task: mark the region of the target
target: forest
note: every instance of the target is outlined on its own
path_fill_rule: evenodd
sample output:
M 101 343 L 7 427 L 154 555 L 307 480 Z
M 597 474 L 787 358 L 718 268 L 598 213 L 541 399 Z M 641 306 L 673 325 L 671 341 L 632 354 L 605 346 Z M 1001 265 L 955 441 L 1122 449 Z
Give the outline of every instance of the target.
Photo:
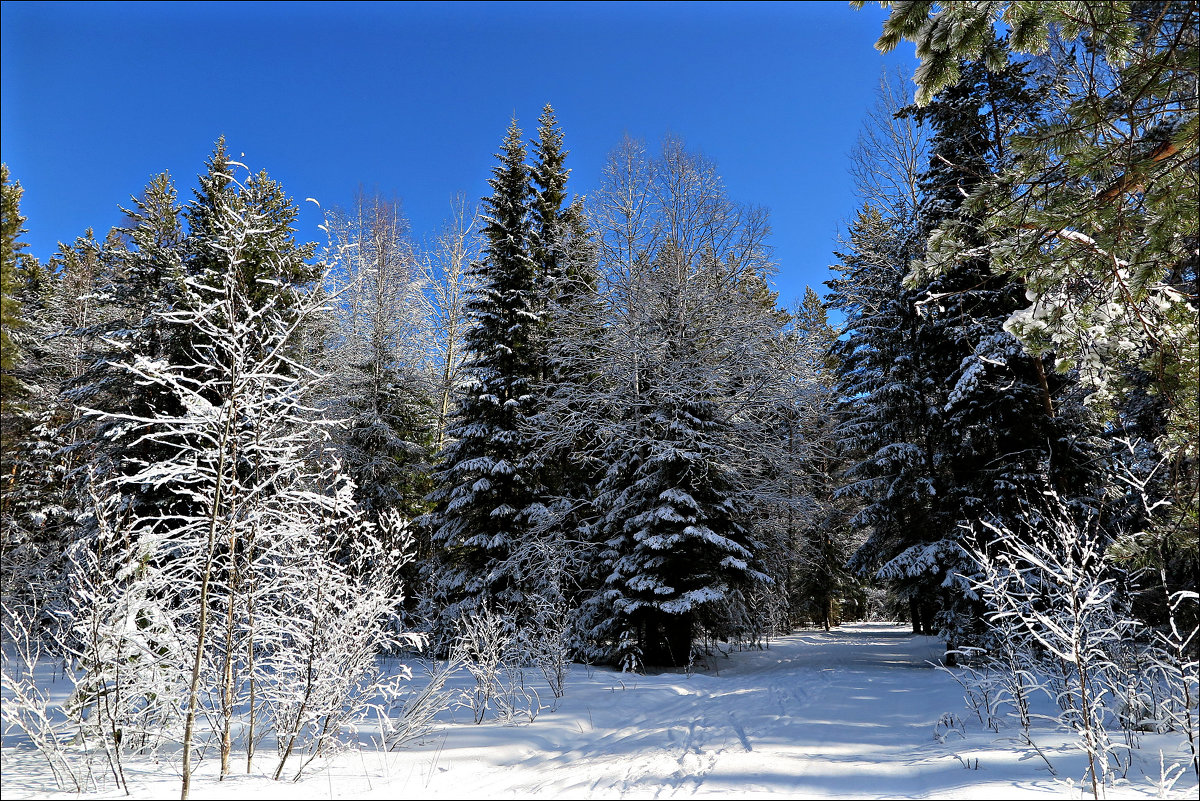
M 3 167 L 3 248 L 0 278 L 0 515 L 5 737 L 19 731 L 66 791 L 122 787 L 140 758 L 165 759 L 185 800 L 202 763 L 211 779 L 254 770 L 288 781 L 374 732 L 385 751 L 427 738 L 452 703 L 475 722 L 533 723 L 586 667 L 629 677 L 705 673 L 729 654 L 758 651 L 799 630 L 829 632 L 854 621 L 903 621 L 913 635 L 931 637 L 982 726 L 1009 726 L 1011 748 L 1047 762 L 1035 739 L 1050 717 L 1083 759 L 1080 788 L 1098 799 L 1128 777 L 1143 735 L 1182 743 L 1159 783 L 1199 777 L 1200 349 L 1198 345 L 1200 9 L 1191 2 L 892 3 L 876 48 L 916 45 L 916 76 L 885 76 L 847 164 L 861 206 L 837 244 L 833 277 L 788 309 L 778 301 L 769 210 L 730 198 L 715 162 L 672 134 L 653 144 L 627 136 L 611 150 L 594 194 L 572 194 L 570 140 L 549 104 L 529 131 L 514 117 L 500 141 L 484 198 L 461 196 L 436 237 L 416 239 L 396 198 L 361 189 L 352 205 L 324 210 L 321 242 L 298 237 L 298 201 L 222 136 L 192 177 L 154 174 L 107 233 L 88 229 L 44 263 L 27 252 L 20 180 Z M 46 689 L 47 668 L 70 679 L 64 699 Z

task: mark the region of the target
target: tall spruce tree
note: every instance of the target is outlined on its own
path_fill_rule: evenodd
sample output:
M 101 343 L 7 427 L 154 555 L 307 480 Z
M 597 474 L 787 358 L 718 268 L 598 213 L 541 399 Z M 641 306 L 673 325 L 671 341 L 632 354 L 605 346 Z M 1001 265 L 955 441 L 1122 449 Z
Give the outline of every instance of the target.
M 888 220 L 870 206 L 860 211 L 849 232 L 847 247 L 840 254 L 839 277 L 829 282 L 828 306 L 845 315 L 844 334 L 835 347 L 840 404 L 838 446 L 847 463 L 839 497 L 858 500 L 859 508 L 849 523 L 865 533 L 865 539 L 848 564 L 866 577 L 905 550 L 915 533 L 927 530 L 930 505 L 937 488 L 932 485 L 931 448 L 926 439 L 933 428 L 924 422 L 930 410 L 919 390 L 920 375 L 909 349 L 918 320 L 915 305 L 916 293 L 903 287 L 903 278 L 920 242 L 911 219 Z M 897 582 L 898 593 L 908 604 L 914 633 L 932 632 L 936 581 Z
M 109 312 L 89 323 L 84 332 L 92 345 L 86 368 L 66 389 L 65 398 L 85 412 L 81 432 L 88 444 L 90 476 L 80 475 L 80 482 L 136 473 L 149 464 L 173 457 L 170 446 L 135 435 L 127 425 L 113 418 L 96 419 L 94 413 L 124 413 L 145 416 L 183 412 L 179 399 L 159 386 L 142 381 L 120 365 L 133 356 L 177 366 L 186 358 L 187 331 L 165 319 L 164 315 L 174 310 L 184 295 L 183 246 L 184 236 L 176 191 L 168 173 L 157 175 L 125 213 L 125 225 L 115 230 L 98 253 L 100 268 L 98 292 Z M 168 499 L 151 483 L 129 487 L 122 512 L 147 518 Z
M 428 520 L 433 530 L 433 599 L 441 622 L 454 622 L 463 611 L 479 606 L 520 611 L 533 578 L 525 575 L 513 558 L 516 551 L 546 519 L 530 420 L 536 413 L 536 388 L 545 360 L 536 347 L 541 320 L 537 267 L 530 253 L 530 180 L 522 134 L 514 119 L 508 130 L 489 184 L 493 194 L 485 199 L 487 244 L 481 261 L 473 266 L 479 284 L 466 309 L 472 325 L 465 342 L 469 353 L 465 367 L 471 377 L 460 400 L 456 420 L 449 433 L 453 440 L 441 455 L 441 467 L 431 499 L 436 505 Z
M 567 153 L 553 108 L 547 103 L 539 120 L 538 136 L 532 147 L 531 252 L 538 278 L 541 322 L 536 343 L 539 360 L 538 415 L 533 421 L 538 443 L 539 478 L 553 522 L 532 547 L 528 567 L 544 577 L 539 593 L 547 600 L 570 605 L 575 596 L 581 553 L 569 543 L 577 540 L 594 484 L 600 477 L 588 457 L 587 435 L 565 421 L 561 415 L 572 413 L 571 401 L 584 377 L 573 375 L 561 357 L 566 340 L 572 340 L 566 348 L 587 347 L 589 321 L 595 321 L 597 280 L 594 249 L 590 248 L 588 225 L 579 201 L 566 205 L 569 170 L 564 166 Z M 556 412 L 556 399 L 566 402 Z
M 838 338 L 830 323 L 823 301 L 811 287 L 806 287 L 804 299 L 793 313 L 793 334 L 797 342 L 797 397 L 780 415 L 780 436 L 785 442 L 788 470 L 785 496 L 791 503 L 785 511 L 788 570 L 780 584 L 787 588 L 788 611 L 823 626 L 827 631 L 838 622 L 844 612 L 854 614 L 857 609 L 842 610 L 842 602 L 849 601 L 852 607 L 860 594 L 864 582 L 845 566 L 860 539 L 849 524 L 851 500 L 836 497 L 836 489 L 843 462 L 837 451 L 838 414 L 830 412 L 837 407 L 836 357 L 833 352 Z
M 231 159 L 223 135 L 218 140 L 189 202 L 182 212 L 187 228 L 184 269 L 186 277 L 215 283 L 230 266 L 220 238 L 229 226 L 228 215 L 238 213 L 254 214 L 260 226 L 239 232 L 239 262 L 233 266 L 251 304 L 257 310 L 271 304 L 278 308 L 283 319 L 288 319 L 302 294 L 321 277 L 321 267 L 315 260 L 316 244 L 297 241 L 294 236 L 298 209 L 279 184 L 264 171 L 236 180 L 235 172 L 246 167 Z M 288 342 L 288 349 L 298 358 L 304 341 L 301 331 Z
M 575 342 L 560 355 L 577 382 L 575 393 L 557 404 L 592 439 L 587 450 L 604 475 L 592 496 L 594 520 L 587 533 L 594 552 L 584 576 L 589 589 L 579 614 L 584 654 L 635 669 L 647 664 L 685 664 L 698 637 L 749 639 L 757 626 L 749 596 L 772 581 L 762 570 L 758 524 L 764 458 L 775 458 L 764 421 L 778 404 L 775 380 L 785 380 L 776 366 L 781 317 L 765 284 L 772 267 L 764 241 L 769 229 L 765 212 L 729 200 L 713 162 L 687 150 L 679 138 L 666 138 L 660 159 L 649 160 L 641 143 L 627 138 L 611 155 L 592 209 L 601 291 L 592 320 L 580 313 Z
M 94 331 L 112 317 L 112 308 L 102 291 L 104 276 L 100 246 L 90 229 L 71 244 L 62 243 L 45 267 L 35 259 L 24 259 L 19 271 L 21 304 L 28 323 L 17 332 L 23 355 L 16 376 L 24 388 L 22 436 L 12 444 L 17 449 L 10 469 L 11 491 L 5 495 L 3 578 L 12 597 L 53 605 L 61 601 L 63 557 L 86 511 L 82 504 L 87 474 L 97 460 L 92 421 L 84 417 L 70 395 L 97 351 Z
M 1071 415 L 1055 409 L 1054 397 L 1063 382 L 1050 378 L 1039 358 L 1028 356 L 1003 326 L 1009 316 L 1026 302 L 1020 289 L 1008 276 L 993 274 L 986 255 L 977 255 L 933 276 L 918 269 L 906 279 L 904 326 L 895 330 L 901 337 L 893 345 L 909 368 L 901 375 L 881 362 L 909 399 L 901 438 L 888 437 L 859 452 L 869 457 L 851 472 L 908 477 L 905 482 L 915 490 L 904 494 L 876 482 L 868 492 L 871 500 L 860 521 L 872 524 L 871 536 L 854 559 L 860 569 L 874 571 L 912 601 L 914 618 L 925 633 L 941 632 L 952 648 L 978 633 L 981 611 L 966 581 L 974 569 L 963 543 L 971 526 L 981 520 L 1013 530 L 1037 521 L 1036 501 L 1049 489 L 1077 493 L 1086 456 L 1085 432 Z M 908 255 L 924 255 L 925 242 L 934 231 L 981 244 L 978 221 L 962 202 L 980 183 L 1009 166 L 1005 144 L 1013 121 L 1036 119 L 1037 99 L 1020 64 L 994 75 L 980 66 L 962 65 L 960 80 L 939 93 L 927 107 L 906 110 L 932 129 L 930 168 L 922 178 L 919 217 L 909 229 L 917 245 Z M 850 405 L 866 408 L 878 402 L 853 392 Z
M 761 546 L 750 527 L 750 510 L 743 477 L 735 466 L 736 452 L 744 445 L 729 401 L 740 376 L 730 354 L 748 343 L 738 341 L 746 308 L 734 294 L 740 291 L 725 267 L 710 256 L 690 264 L 681 250 L 668 241 L 653 261 L 642 266 L 630 304 L 632 315 L 640 320 L 636 337 L 641 341 L 633 405 L 625 409 L 610 447 L 608 470 L 597 490 L 601 516 L 603 585 L 590 604 L 602 613 L 592 638 L 613 642 L 613 657 L 626 669 L 640 669 L 645 665 L 685 665 L 692 657 L 692 643 L 701 631 L 723 639 L 749 632 L 745 594 L 753 581 L 770 582 L 759 566 Z M 615 338 L 624 339 L 628 331 L 616 331 Z M 734 311 L 722 314 L 720 304 Z
M 570 170 L 564 166 L 568 152 L 563 147 L 563 135 L 552 107 L 548 103 L 539 118 L 538 137 L 533 144 L 533 163 L 530 168 L 532 187 L 530 242 L 530 254 L 540 281 L 549 286 L 555 285 L 563 279 L 567 262 L 565 246 L 568 234 L 566 198 L 566 186 Z
M 568 211 L 564 206 L 569 171 L 563 166 L 567 153 L 563 148 L 563 136 L 552 108 L 548 103 L 539 118 L 538 137 L 532 147 L 529 250 L 534 266 L 536 283 L 539 288 L 535 298 L 539 323 L 534 332 L 533 349 L 538 360 L 536 392 L 539 396 L 538 412 L 545 410 L 545 397 L 554 392 L 553 384 L 562 377 L 554 374 L 551 352 L 556 333 L 554 329 L 555 315 L 550 311 L 559 293 L 566 290 Z M 539 479 L 549 496 L 565 497 L 578 481 L 571 468 L 569 451 L 561 448 L 557 453 L 545 454 L 541 460 Z
M 1200 570 L 1195 532 L 1200 511 L 1198 407 L 1197 287 L 1200 261 L 1197 257 L 1197 125 L 1200 103 L 1195 77 L 1200 9 L 1192 2 L 1118 3 L 1087 0 L 1074 6 L 1028 2 L 970 4 L 893 3 L 877 46 L 888 51 L 905 39 L 915 42 L 922 63 L 915 74 L 921 104 L 959 79 L 964 60 L 1000 71 L 1015 54 L 1040 54 L 1054 81 L 1045 94 L 1051 112 L 1007 142 L 1018 157 L 1010 169 L 980 186 L 967 201 L 979 218 L 994 269 L 1019 277 L 1032 302 L 1017 310 L 1005 324 L 1028 351 L 1054 356 L 1057 371 L 1074 375 L 1089 404 L 1119 437 L 1148 437 L 1129 448 L 1118 443 L 1117 476 L 1133 469 L 1147 493 L 1116 491 L 1134 502 L 1118 504 L 1111 517 L 1133 527 L 1122 556 L 1166 576 L 1149 619 L 1164 621 L 1171 593 L 1193 588 Z M 926 261 L 930 272 L 940 272 L 978 253 L 980 246 L 959 239 L 952 229 L 938 232 Z M 1157 519 L 1146 519 L 1140 507 L 1159 509 Z

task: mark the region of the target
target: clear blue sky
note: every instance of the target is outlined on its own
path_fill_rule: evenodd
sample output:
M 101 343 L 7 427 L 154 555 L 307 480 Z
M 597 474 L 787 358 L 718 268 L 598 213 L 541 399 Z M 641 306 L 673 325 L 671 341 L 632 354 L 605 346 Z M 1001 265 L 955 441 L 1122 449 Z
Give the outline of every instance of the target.
M 455 191 L 479 198 L 512 114 L 531 137 L 542 105 L 553 103 L 564 131 L 574 194 L 594 189 L 605 157 L 626 131 L 654 145 L 669 130 L 718 163 L 732 198 L 770 208 L 783 304 L 826 279 L 836 234 L 855 206 L 847 169 L 850 150 L 883 68 L 915 66 L 910 45 L 884 58 L 872 48 L 885 13 L 875 3 L 855 12 L 844 2 L 702 4 L 248 3 L 2 3 L 0 37 L 1 157 L 26 190 L 22 202 L 32 253 L 42 259 L 92 225 L 100 236 L 120 220 L 117 208 L 158 172 L 169 169 L 186 199 L 218 135 L 254 170 L 265 168 L 302 205 L 301 236 L 318 240 L 318 213 L 303 198 L 316 197 L 326 207 L 350 202 L 359 183 L 402 199 L 417 238 L 436 230 Z

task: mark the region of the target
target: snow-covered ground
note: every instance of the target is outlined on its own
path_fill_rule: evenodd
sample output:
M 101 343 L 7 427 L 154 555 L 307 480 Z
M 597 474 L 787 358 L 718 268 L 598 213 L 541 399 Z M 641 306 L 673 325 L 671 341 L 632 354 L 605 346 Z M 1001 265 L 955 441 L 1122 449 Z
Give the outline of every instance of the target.
M 939 640 L 912 636 L 904 626 L 857 623 L 825 632 L 798 633 L 772 642 L 769 649 L 714 657 L 707 672 L 638 676 L 574 665 L 563 701 L 528 725 L 472 724 L 468 709 L 424 743 L 389 753 L 372 750 L 342 754 L 293 785 L 273 783 L 264 775 L 239 775 L 218 784 L 215 759 L 206 759 L 193 785 L 192 798 L 499 798 L 510 797 L 585 798 L 722 796 L 726 798 L 825 797 L 989 798 L 1090 797 L 1080 784 L 1086 766 L 1070 734 L 1045 730 L 1035 737 L 1059 775 L 1052 776 L 1043 760 L 1019 750 L 1008 740 L 1013 731 L 989 732 L 964 707 L 959 685 L 929 664 L 942 655 Z M 45 764 L 10 735 L 4 739 L 2 789 L 5 800 L 55 795 Z M 177 767 L 130 760 L 128 774 L 134 798 L 179 797 Z M 1143 738 L 1140 757 L 1148 774 L 1159 777 L 1159 748 L 1183 764 L 1180 735 L 1156 735 Z M 1154 783 L 1135 766 L 1126 780 L 1109 789 L 1109 797 L 1154 797 Z M 1173 797 L 1196 797 L 1197 778 L 1189 769 L 1171 791 Z M 962 726 L 938 726 L 947 712 L 957 717 Z M 121 797 L 111 786 L 92 797 Z

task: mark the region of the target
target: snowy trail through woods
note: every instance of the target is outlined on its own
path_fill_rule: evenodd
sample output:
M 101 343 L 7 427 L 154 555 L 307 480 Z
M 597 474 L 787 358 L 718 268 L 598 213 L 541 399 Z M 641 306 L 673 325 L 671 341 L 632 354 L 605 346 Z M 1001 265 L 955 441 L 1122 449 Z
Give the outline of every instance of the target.
M 785 797 L 810 798 L 880 797 L 945 798 L 1079 797 L 1083 763 L 1068 734 L 1045 731 L 1040 742 L 1060 774 L 1055 780 L 1040 759 L 1027 759 L 1006 740 L 1013 731 L 991 732 L 966 715 L 959 686 L 949 676 L 931 666 L 942 654 L 936 638 L 913 636 L 903 625 L 853 624 L 829 632 L 803 632 L 774 640 L 768 649 L 710 657 L 707 672 L 634 675 L 574 665 L 563 701 L 528 725 L 472 724 L 467 710 L 423 744 L 390 753 L 369 750 L 341 755 L 297 784 L 284 787 L 261 776 L 235 776 L 217 784 L 213 758 L 205 761 L 192 788 L 194 798 L 272 797 L 461 798 L 526 797 L 566 798 Z M 5 748 L 4 798 L 45 796 L 47 784 L 30 755 Z M 176 771 L 133 762 L 131 788 L 135 797 L 174 797 L 178 790 Z M 955 713 L 964 724 L 942 743 L 933 734 L 944 713 Z M 1135 783 L 1110 788 L 1110 797 L 1146 796 L 1151 788 L 1140 774 Z M 1163 734 L 1143 744 L 1157 767 L 1157 748 L 1175 749 L 1177 738 Z M 1173 794 L 1194 792 L 1195 781 L 1189 776 Z
M 573 796 L 662 796 L 780 794 L 808 797 L 904 794 L 922 796 L 944 792 L 956 795 L 979 776 L 967 776 L 960 762 L 938 747 L 931 734 L 941 713 L 962 707 L 956 685 L 925 662 L 940 656 L 940 644 L 933 638 L 914 637 L 901 627 L 875 625 L 793 635 L 773 642 L 769 649 L 710 659 L 714 672 L 693 675 L 663 674 L 634 678 L 598 671 L 590 678 L 578 677 L 560 712 L 530 728 L 512 731 L 515 740 L 540 734 L 536 742 L 518 745 L 512 768 L 543 760 L 538 781 L 494 790 Z M 584 697 L 600 700 L 581 716 L 577 706 Z

